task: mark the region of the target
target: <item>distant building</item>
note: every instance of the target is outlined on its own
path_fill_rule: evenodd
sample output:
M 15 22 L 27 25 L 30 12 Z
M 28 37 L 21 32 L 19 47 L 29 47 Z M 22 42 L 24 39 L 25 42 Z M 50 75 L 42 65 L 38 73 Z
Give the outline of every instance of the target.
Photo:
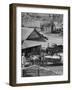
M 45 33 L 51 33 L 51 24 L 49 23 L 45 24 L 44 23 L 41 27 L 41 31 Z
M 52 31 L 58 33 L 64 32 L 63 31 L 63 24 L 62 23 L 54 22 L 55 26 L 54 30 Z

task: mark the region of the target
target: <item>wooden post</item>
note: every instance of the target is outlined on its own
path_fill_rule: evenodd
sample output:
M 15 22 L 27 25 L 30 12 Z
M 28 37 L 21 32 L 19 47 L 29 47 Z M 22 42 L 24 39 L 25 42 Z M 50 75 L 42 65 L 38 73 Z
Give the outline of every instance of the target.
M 39 66 L 38 69 L 38 76 L 40 76 Z

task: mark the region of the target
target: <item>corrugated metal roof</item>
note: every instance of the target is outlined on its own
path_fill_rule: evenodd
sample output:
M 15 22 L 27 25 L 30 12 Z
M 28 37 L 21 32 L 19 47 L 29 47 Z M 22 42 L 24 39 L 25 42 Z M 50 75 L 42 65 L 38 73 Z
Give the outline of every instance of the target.
M 22 28 L 22 32 L 21 35 L 22 33 L 21 37 L 22 35 L 22 40 L 26 40 L 29 35 L 33 32 L 34 28 Z
M 22 49 L 25 49 L 30 47 L 39 46 L 43 43 L 41 42 L 33 41 L 29 40 L 25 40 L 22 45 Z

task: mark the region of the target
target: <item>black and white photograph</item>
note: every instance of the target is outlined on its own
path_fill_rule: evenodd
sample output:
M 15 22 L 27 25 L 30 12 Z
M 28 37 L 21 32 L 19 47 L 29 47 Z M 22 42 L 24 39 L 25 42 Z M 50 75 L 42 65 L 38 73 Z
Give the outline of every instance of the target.
M 63 14 L 54 14 L 46 13 L 48 14 L 40 13 L 29 13 L 21 12 L 21 77 L 30 77 L 47 76 L 52 76 L 63 75 Z
M 25 85 L 23 86 L 30 85 L 37 85 L 50 84 L 65 83 L 69 83 L 70 81 L 70 7 L 55 6 L 43 5 L 22 4 L 21 4 L 11 4 L 10 11 L 11 9 L 10 16 L 10 32 L 11 38 L 10 47 L 11 51 L 10 56 L 10 84 L 13 85 Z

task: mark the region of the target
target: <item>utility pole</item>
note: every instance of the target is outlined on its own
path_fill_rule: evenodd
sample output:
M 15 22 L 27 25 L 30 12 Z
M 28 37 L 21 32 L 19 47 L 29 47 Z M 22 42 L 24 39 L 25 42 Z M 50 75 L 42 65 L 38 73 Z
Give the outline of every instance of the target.
M 52 14 L 50 15 L 51 19 L 51 32 L 53 32 L 54 24 L 54 14 Z

